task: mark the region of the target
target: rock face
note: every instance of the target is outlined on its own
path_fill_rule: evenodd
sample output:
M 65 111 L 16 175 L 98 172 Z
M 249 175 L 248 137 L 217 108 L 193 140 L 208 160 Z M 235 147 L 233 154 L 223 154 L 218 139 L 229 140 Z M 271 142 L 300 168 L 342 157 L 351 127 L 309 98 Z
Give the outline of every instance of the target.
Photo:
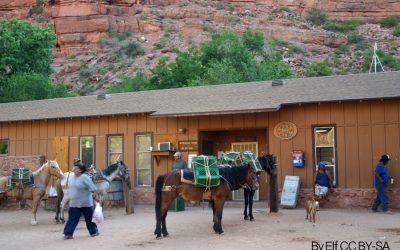
M 151 33 L 161 31 L 163 22 L 159 19 L 147 19 L 145 15 L 141 16 L 143 9 L 151 5 L 165 8 L 165 18 L 194 18 L 224 22 L 227 20 L 224 16 L 209 16 L 209 14 L 198 11 L 194 8 L 179 8 L 181 5 L 179 0 L 13 0 L 0 0 L 0 18 L 8 18 L 15 17 L 21 19 L 26 19 L 36 15 L 40 15 L 54 22 L 54 28 L 57 35 L 57 47 L 67 54 L 71 51 L 94 47 L 103 36 L 110 31 L 126 31 L 138 33 Z M 385 16 L 394 15 L 400 15 L 400 0 L 366 0 L 362 1 L 356 0 L 228 0 L 223 0 L 223 4 L 233 4 L 238 10 L 245 9 L 252 11 L 261 6 L 287 6 L 300 15 L 304 16 L 306 8 L 318 8 L 326 11 L 332 19 L 341 19 L 359 18 L 371 21 L 376 21 Z M 281 26 L 271 26 L 265 30 L 266 36 L 278 36 L 289 39 L 293 38 L 299 42 L 308 43 L 317 36 L 311 30 L 298 37 L 298 32 L 293 32 Z M 343 40 L 333 37 L 323 37 L 319 36 L 317 44 L 336 47 Z
M 230 2 L 236 3 L 241 5 L 252 4 L 257 5 L 255 4 L 275 5 L 288 6 L 292 9 L 304 15 L 306 9 L 311 8 L 316 8 L 324 10 L 331 18 L 343 20 L 356 17 L 370 21 L 376 21 L 383 17 L 393 15 L 400 15 L 400 2 L 396 0 L 362 0 L 364 1 L 356 0 L 231 0 Z

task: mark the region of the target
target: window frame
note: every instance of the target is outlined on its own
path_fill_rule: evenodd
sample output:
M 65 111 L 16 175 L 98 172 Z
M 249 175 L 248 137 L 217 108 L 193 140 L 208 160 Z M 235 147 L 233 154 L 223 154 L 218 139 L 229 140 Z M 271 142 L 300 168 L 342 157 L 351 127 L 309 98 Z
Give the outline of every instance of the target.
M 333 147 L 334 161 L 334 165 L 325 165 L 328 167 L 332 167 L 333 171 L 332 175 L 333 179 L 334 180 L 331 180 L 333 188 L 334 187 L 338 187 L 339 182 L 338 177 L 338 164 L 337 143 L 337 129 L 336 124 L 322 124 L 324 125 L 319 124 L 317 125 L 313 125 L 312 127 L 312 131 L 313 153 L 313 171 L 315 174 L 318 170 L 318 166 L 317 148 L 331 148 Z M 319 129 L 333 129 L 333 146 L 322 146 L 317 147 L 316 144 L 316 130 Z
M 7 153 L 5 154 L 1 154 L 0 152 L 0 157 L 2 157 L 9 156 L 10 154 L 10 139 L 6 138 L 2 139 L 0 139 L 0 141 L 6 141 L 7 143 Z
M 134 170 L 135 174 L 134 183 L 135 187 L 144 188 L 154 187 L 154 165 L 153 156 L 151 155 L 151 151 L 149 147 L 150 157 L 150 178 L 151 184 L 149 185 L 138 185 L 138 180 L 139 176 L 138 171 L 139 173 L 138 163 L 138 159 L 137 140 L 138 136 L 143 136 L 147 135 L 150 136 L 150 146 L 154 148 L 153 143 L 154 145 L 153 137 L 153 133 L 151 132 L 145 132 L 141 133 L 135 133 L 134 136 L 134 147 L 135 165 Z
M 121 137 L 122 139 L 122 146 L 121 151 L 122 157 L 121 161 L 124 161 L 124 135 L 122 134 L 108 134 L 107 137 L 106 144 L 107 164 L 106 168 L 107 167 L 114 163 L 110 163 L 110 141 L 109 141 L 111 137 Z M 112 153 L 116 153 L 118 152 L 114 152 Z
M 97 166 L 96 165 L 96 136 L 94 135 L 83 135 L 79 136 L 78 144 L 79 152 L 79 159 L 83 160 L 82 156 L 81 139 L 85 137 L 92 137 L 93 139 L 93 165 Z M 88 165 L 87 167 L 89 167 Z

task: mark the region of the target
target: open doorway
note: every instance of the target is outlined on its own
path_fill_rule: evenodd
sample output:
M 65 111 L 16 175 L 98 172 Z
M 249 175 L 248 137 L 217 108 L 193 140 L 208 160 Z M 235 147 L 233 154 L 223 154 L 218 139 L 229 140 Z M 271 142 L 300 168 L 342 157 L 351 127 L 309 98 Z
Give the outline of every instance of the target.
M 208 155 L 214 155 L 219 159 L 222 153 L 230 152 L 234 151 L 237 152 L 250 151 L 257 155 L 265 155 L 268 151 L 268 138 L 267 129 L 266 128 L 262 129 L 247 129 L 208 131 L 199 131 L 199 141 L 200 145 L 199 150 L 199 154 Z M 244 198 L 243 189 L 232 192 L 232 200 L 243 200 Z M 255 200 L 259 200 L 260 196 L 258 190 L 255 195 Z

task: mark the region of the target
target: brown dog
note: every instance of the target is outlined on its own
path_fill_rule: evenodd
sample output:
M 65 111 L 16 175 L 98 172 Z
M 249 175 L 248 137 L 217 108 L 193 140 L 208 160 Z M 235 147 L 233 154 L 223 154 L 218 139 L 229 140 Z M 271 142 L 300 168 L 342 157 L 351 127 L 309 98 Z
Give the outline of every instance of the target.
M 316 207 L 316 201 L 315 196 L 309 196 L 306 201 L 305 203 L 306 213 L 307 216 L 306 217 L 307 221 L 309 219 L 310 222 L 314 222 L 315 224 Z M 310 215 L 310 219 L 309 217 Z

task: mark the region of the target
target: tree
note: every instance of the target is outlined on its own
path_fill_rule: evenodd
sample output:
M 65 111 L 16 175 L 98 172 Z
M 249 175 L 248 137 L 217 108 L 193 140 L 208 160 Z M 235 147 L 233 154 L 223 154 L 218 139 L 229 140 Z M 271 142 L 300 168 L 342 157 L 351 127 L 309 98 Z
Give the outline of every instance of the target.
M 48 80 L 51 73 L 52 49 L 56 37 L 50 24 L 45 26 L 33 25 L 27 21 L 22 21 L 14 18 L 9 20 L 0 20 L 0 102 L 4 102 L 24 100 L 30 100 L 68 96 L 69 95 L 64 85 L 59 86 L 55 86 Z
M 58 84 L 56 85 L 51 83 L 48 77 L 43 75 L 34 73 L 35 74 L 15 74 L 9 78 L 8 83 L 4 90 L 4 95 L 0 97 L 0 102 L 12 102 L 34 100 L 63 97 L 73 96 L 72 94 L 67 92 L 67 87 L 63 84 Z
M 150 81 L 149 89 L 157 89 L 214 84 L 245 82 L 287 78 L 293 76 L 290 67 L 282 61 L 281 55 L 276 53 L 267 53 L 264 50 L 264 35 L 260 32 L 255 32 L 248 30 L 241 36 L 229 30 L 225 30 L 213 34 L 211 40 L 205 42 L 198 47 L 194 46 L 186 52 L 179 52 L 175 61 L 168 64 L 165 58 L 160 60 L 158 65 L 152 70 L 153 74 Z M 266 56 L 262 62 L 257 61 L 255 54 Z

